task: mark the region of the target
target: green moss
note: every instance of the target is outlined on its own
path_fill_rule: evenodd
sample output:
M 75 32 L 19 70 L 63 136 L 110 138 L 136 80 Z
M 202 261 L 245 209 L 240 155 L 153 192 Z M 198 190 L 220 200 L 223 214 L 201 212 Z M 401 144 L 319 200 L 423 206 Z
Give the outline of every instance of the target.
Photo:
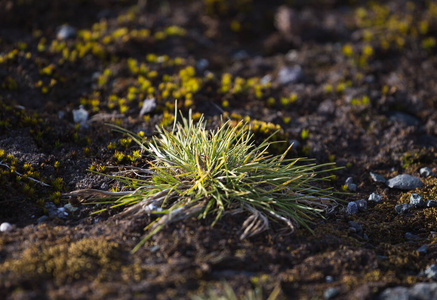
M 120 256 L 120 250 L 117 244 L 109 241 L 104 238 L 86 238 L 79 241 L 73 242 L 66 240 L 54 245 L 50 245 L 46 243 L 35 245 L 23 251 L 19 258 L 7 259 L 4 263 L 0 265 L 0 276 L 4 278 L 16 278 L 23 282 L 29 281 L 37 285 L 40 280 L 49 278 L 54 280 L 58 284 L 75 281 L 80 279 L 103 280 L 111 272 L 117 271 L 121 267 Z

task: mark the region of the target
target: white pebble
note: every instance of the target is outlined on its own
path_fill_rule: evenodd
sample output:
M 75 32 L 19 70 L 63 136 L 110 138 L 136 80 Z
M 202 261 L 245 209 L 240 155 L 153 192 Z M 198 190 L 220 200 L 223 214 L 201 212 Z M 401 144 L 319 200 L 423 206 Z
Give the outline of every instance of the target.
M 0 231 L 3 232 L 11 231 L 13 228 L 13 226 L 9 223 L 5 222 L 1 224 L 0 227 Z

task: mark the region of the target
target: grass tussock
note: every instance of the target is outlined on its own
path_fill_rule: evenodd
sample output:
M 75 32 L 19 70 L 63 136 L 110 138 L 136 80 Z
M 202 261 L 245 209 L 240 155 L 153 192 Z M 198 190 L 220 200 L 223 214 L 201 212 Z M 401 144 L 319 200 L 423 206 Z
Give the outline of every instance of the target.
M 242 225 L 240 238 L 244 239 L 268 229 L 270 219 L 281 222 L 293 230 L 300 225 L 310 230 L 308 224 L 313 218 L 334 207 L 337 203 L 328 189 L 322 189 L 316 185 L 318 181 L 327 179 L 326 172 L 327 165 L 317 165 L 310 159 L 296 158 L 291 159 L 286 157 L 289 149 L 281 155 L 272 155 L 267 152 L 272 142 L 268 139 L 257 146 L 248 125 L 241 121 L 236 127 L 227 122 L 214 130 L 207 130 L 203 116 L 196 124 L 189 113 L 188 119 L 181 116 L 181 124 L 175 120 L 171 131 L 158 127 L 158 134 L 149 141 L 114 125 L 114 129 L 130 136 L 151 159 L 149 169 L 134 169 L 134 176 L 111 176 L 127 185 L 132 191 L 118 194 L 113 207 L 124 205 L 129 206 L 121 215 L 127 216 L 142 214 L 153 214 L 159 216 L 145 228 L 146 235 L 133 251 L 137 250 L 142 244 L 168 224 L 194 216 L 200 218 L 214 217 L 213 225 L 225 213 L 244 213 L 248 216 Z M 326 176 L 317 176 L 323 172 Z

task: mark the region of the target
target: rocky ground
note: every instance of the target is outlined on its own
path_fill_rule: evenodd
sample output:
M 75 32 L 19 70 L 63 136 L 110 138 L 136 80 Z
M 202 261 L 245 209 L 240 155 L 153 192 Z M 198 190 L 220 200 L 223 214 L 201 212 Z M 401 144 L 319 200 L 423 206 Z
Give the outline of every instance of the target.
M 437 210 L 432 200 L 437 200 L 437 81 L 437 4 L 433 1 L 258 1 L 254 0 L 130 1 L 42 1 L 0 1 L 0 279 L 0 299 L 187 299 L 197 296 L 209 298 L 208 292 L 215 291 L 219 294 L 230 287 L 238 297 L 261 291 L 264 298 L 289 299 L 394 299 L 407 292 L 418 299 L 437 298 Z M 249 121 L 257 139 L 262 140 L 278 129 L 277 139 L 287 141 L 270 150 L 279 154 L 289 142 L 294 142 L 293 155 L 314 158 L 319 163 L 335 162 L 340 168 L 328 185 L 340 194 L 341 205 L 323 220 L 313 220 L 314 235 L 304 229 L 286 235 L 278 223 L 262 234 L 245 240 L 239 240 L 239 229 L 244 218 L 226 215 L 212 228 L 212 220 L 190 219 L 164 228 L 133 255 L 129 252 L 139 241 L 150 219 L 124 220 L 117 215 L 123 208 L 92 214 L 107 205 L 88 205 L 62 196 L 74 190 L 90 188 L 108 191 L 123 190 L 123 185 L 89 170 L 112 174 L 128 165 L 147 168 L 147 157 L 135 157 L 135 144 L 122 134 L 113 131 L 105 124 L 113 123 L 151 138 L 157 126 L 170 126 L 174 118 L 175 98 L 183 114 L 191 108 L 195 119 L 203 113 L 212 124 L 222 115 L 234 121 Z M 380 182 L 407 173 L 403 186 Z M 385 180 L 375 180 L 370 173 L 381 175 Z

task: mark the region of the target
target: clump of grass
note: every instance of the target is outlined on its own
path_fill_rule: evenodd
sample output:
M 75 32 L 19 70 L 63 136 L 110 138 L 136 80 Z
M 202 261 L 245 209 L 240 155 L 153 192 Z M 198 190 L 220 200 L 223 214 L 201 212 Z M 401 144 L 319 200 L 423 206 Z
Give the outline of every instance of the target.
M 147 234 L 133 250 L 134 252 L 151 237 L 168 224 L 195 216 L 199 218 L 214 217 L 213 226 L 224 213 L 245 213 L 249 215 L 242 225 L 240 238 L 243 239 L 257 234 L 269 228 L 269 220 L 281 221 L 292 230 L 300 225 L 310 230 L 309 223 L 315 217 L 320 217 L 324 211 L 332 209 L 337 203 L 330 190 L 317 187 L 316 183 L 321 180 L 327 180 L 329 176 L 318 176 L 319 173 L 325 173 L 325 167 L 333 164 L 317 165 L 310 159 L 296 158 L 291 159 L 286 157 L 289 149 L 280 156 L 268 154 L 268 149 L 274 142 L 270 141 L 271 136 L 257 146 L 248 125 L 242 121 L 233 127 L 229 121 L 214 130 L 208 130 L 203 115 L 196 124 L 192 119 L 191 110 L 187 119 L 181 115 L 181 124 L 175 119 L 172 130 L 168 131 L 163 127 L 157 127 L 158 133 L 151 141 L 114 125 L 114 129 L 130 136 L 151 159 L 149 169 L 136 168 L 132 172 L 133 176 L 111 176 L 127 185 L 133 191 L 127 192 L 118 192 L 113 207 L 125 205 L 132 206 L 121 213 L 123 217 L 144 214 L 154 214 L 159 216 L 145 228 Z M 105 192 L 106 197 L 112 193 Z

